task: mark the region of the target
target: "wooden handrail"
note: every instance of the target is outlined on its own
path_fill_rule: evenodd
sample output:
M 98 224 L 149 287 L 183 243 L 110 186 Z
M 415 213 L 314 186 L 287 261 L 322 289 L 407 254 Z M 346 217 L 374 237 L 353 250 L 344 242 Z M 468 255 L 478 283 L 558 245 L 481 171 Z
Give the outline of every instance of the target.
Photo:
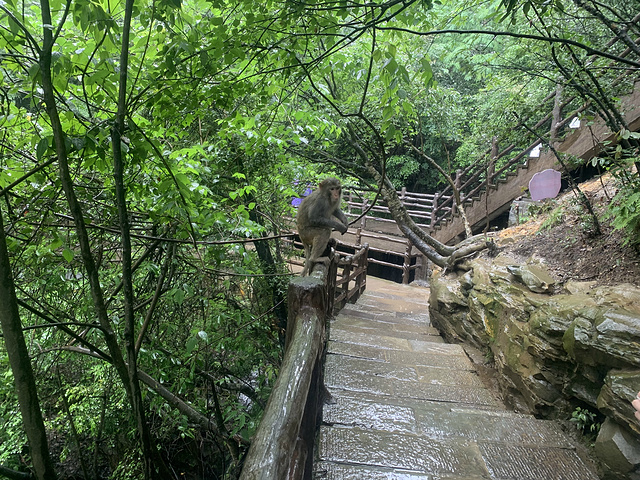
M 326 323 L 331 312 L 338 310 L 349 300 L 355 301 L 366 286 L 366 265 L 368 245 L 364 245 L 355 255 L 339 258 L 332 246 L 328 265 L 318 264 L 310 276 L 293 278 L 289 283 L 288 296 L 288 320 L 284 356 L 280 371 L 259 426 L 253 438 L 240 475 L 240 480 L 296 480 L 311 477 L 313 454 L 313 443 L 317 427 L 316 423 L 323 391 L 322 368 L 326 327 Z M 337 282 L 337 270 L 343 268 L 341 280 Z M 349 292 L 348 287 L 350 281 L 355 281 L 355 288 Z M 337 285 L 342 289 L 339 294 L 340 302 L 336 298 Z
M 268 401 L 264 414 L 248 451 L 240 478 L 244 480 L 275 480 L 299 478 L 296 473 L 304 470 L 310 451 L 299 438 L 315 433 L 300 432 L 306 410 L 315 410 L 319 393 L 319 384 L 317 373 L 324 341 L 326 312 L 325 282 L 319 278 L 307 276 L 294 278 L 290 283 L 288 297 L 290 309 L 285 353 L 278 377 Z

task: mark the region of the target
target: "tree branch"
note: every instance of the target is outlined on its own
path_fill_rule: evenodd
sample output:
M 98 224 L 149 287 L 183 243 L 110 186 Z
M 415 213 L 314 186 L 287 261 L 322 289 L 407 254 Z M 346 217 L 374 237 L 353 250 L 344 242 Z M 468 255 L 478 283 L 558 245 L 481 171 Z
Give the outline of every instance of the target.
M 552 44 L 561 44 L 574 46 L 592 55 L 598 56 L 629 65 L 636 68 L 640 68 L 640 62 L 632 60 L 605 52 L 591 47 L 570 39 L 566 39 L 536 35 L 499 31 L 473 30 L 458 30 L 454 29 L 434 30 L 426 32 L 415 31 L 407 28 L 393 27 L 376 27 L 380 30 L 384 30 L 404 32 L 419 36 L 432 36 L 446 34 L 454 34 L 458 35 L 473 34 L 496 36 L 505 36 L 515 38 L 534 40 L 540 41 Z
M 15 470 L 10 469 L 1 465 L 0 466 L 0 476 L 4 476 L 10 480 L 35 480 L 35 476 L 31 473 L 20 472 Z

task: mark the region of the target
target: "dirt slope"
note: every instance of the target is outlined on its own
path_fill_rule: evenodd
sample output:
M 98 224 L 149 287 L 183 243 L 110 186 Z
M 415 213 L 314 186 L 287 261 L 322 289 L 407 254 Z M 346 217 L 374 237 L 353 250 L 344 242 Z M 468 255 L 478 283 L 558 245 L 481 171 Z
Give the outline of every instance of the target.
M 633 247 L 623 244 L 623 237 L 620 231 L 613 231 L 608 221 L 602 220 L 604 209 L 616 192 L 614 184 L 610 177 L 605 176 L 582 183 L 579 187 L 590 199 L 601 220 L 602 235 L 594 237 L 588 225 L 591 217 L 578 207 L 577 197 L 570 189 L 555 199 L 546 201 L 545 205 L 540 209 L 546 212 L 531 216 L 530 220 L 520 225 L 497 232 L 497 242 L 501 252 L 523 261 L 533 257 L 546 265 L 550 273 L 561 283 L 571 280 L 578 281 L 593 281 L 600 285 L 609 285 L 628 283 L 640 286 L 640 253 Z M 556 224 L 549 228 L 545 226 L 545 222 Z

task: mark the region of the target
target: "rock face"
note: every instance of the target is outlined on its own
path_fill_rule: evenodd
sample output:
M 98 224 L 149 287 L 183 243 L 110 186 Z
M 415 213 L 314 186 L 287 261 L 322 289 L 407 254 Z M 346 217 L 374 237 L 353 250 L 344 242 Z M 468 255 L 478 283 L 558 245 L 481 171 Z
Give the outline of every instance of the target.
M 592 283 L 570 283 L 560 288 L 541 265 L 518 265 L 507 258 L 498 257 L 492 260 L 479 259 L 472 262 L 473 269 L 461 276 L 433 274 L 431 281 L 430 312 L 432 324 L 438 328 L 448 341 L 469 343 L 493 357 L 499 374 L 503 398 L 518 411 L 529 413 L 545 418 L 567 417 L 578 406 L 598 414 L 603 425 L 595 445 L 595 452 L 608 470 L 605 479 L 640 479 L 640 424 L 634 416 L 631 403 L 640 389 L 640 289 L 630 285 L 611 287 L 597 287 Z

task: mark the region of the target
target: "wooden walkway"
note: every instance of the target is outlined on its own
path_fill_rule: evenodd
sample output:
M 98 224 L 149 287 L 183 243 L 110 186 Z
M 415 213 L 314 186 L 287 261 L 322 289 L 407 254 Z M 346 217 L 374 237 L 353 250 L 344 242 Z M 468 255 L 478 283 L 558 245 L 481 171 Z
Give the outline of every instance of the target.
M 508 411 L 482 382 L 461 345 L 445 344 L 428 320 L 428 289 L 388 282 L 369 277 L 366 292 L 355 305 L 347 305 L 331 324 L 325 370 L 325 383 L 332 397 L 324 407 L 323 418 L 316 444 L 314 478 L 342 480 L 481 480 L 597 480 L 598 476 L 578 455 L 573 445 L 554 422 L 540 420 Z

